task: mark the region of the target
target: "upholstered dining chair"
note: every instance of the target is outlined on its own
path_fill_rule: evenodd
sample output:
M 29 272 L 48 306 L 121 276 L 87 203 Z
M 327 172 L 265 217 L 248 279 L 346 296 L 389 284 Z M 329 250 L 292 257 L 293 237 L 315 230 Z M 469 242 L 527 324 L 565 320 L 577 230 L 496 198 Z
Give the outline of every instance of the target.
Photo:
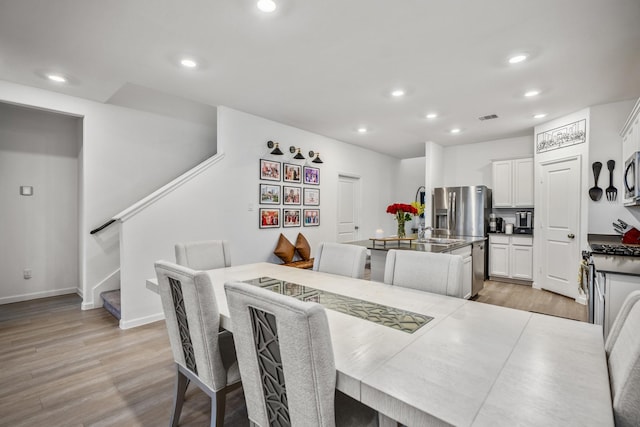
M 177 264 L 188 267 L 195 270 L 209 270 L 231 266 L 230 246 L 228 241 L 224 240 L 207 240 L 205 241 L 199 241 L 179 243 L 175 244 L 175 254 Z
M 261 427 L 276 425 L 307 426 L 374 426 L 378 424 L 377 412 L 336 390 L 336 371 L 329 326 L 325 309 L 317 303 L 305 302 L 245 283 L 229 282 L 225 286 L 229 311 L 231 318 L 249 419 L 254 424 Z
M 615 422 L 616 427 L 640 426 L 640 335 L 638 331 L 640 327 L 640 291 L 634 291 L 627 296 L 613 324 L 606 341 L 605 348 L 607 359 Z
M 184 400 L 184 396 L 189 382 L 194 383 L 211 398 L 211 426 L 223 426 L 226 394 L 241 385 L 239 372 L 232 335 L 228 333 L 219 333 L 220 318 L 210 278 L 206 273 L 163 261 L 157 261 L 155 267 L 163 309 L 176 368 L 176 376 L 174 402 L 171 418 L 171 427 L 177 427 Z
M 462 297 L 463 258 L 458 255 L 402 250 L 389 250 L 386 259 L 384 277 L 384 283 L 445 295 L 457 297 Z
M 364 278 L 365 265 L 367 256 L 365 247 L 347 244 L 331 243 L 325 242 L 319 244 L 314 261 L 313 270 L 355 278 Z

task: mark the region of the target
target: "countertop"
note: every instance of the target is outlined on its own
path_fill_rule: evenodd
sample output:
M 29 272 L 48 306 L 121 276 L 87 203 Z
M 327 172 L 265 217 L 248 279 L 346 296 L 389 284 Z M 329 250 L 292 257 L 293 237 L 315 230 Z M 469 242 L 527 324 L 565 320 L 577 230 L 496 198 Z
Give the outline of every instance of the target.
M 450 244 L 445 244 L 423 243 L 416 240 L 408 243 L 387 242 L 386 246 L 380 243 L 373 244 L 371 239 L 349 242 L 346 243 L 350 244 L 363 246 L 370 250 L 387 251 L 391 249 L 402 250 L 410 250 L 439 253 L 440 252 L 450 251 L 470 245 L 473 243 L 481 242 L 487 240 L 487 237 L 455 236 L 449 236 L 446 238 L 459 239 L 463 240 L 462 242 Z M 410 237 L 416 235 L 407 235 Z
M 592 260 L 597 271 L 607 273 L 640 276 L 640 257 L 620 255 L 600 254 L 592 253 Z M 622 244 L 620 235 L 588 234 L 588 244 Z

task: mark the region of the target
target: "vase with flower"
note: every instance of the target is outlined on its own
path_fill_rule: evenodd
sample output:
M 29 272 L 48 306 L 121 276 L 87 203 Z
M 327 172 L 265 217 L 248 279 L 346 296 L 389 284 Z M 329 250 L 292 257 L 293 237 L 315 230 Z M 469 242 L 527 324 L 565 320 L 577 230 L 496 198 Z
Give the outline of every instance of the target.
M 403 238 L 406 236 L 405 229 L 405 222 L 411 220 L 413 216 L 418 214 L 418 209 L 410 204 L 396 203 L 387 206 L 386 212 L 392 214 L 395 218 L 397 222 L 397 235 L 399 238 Z

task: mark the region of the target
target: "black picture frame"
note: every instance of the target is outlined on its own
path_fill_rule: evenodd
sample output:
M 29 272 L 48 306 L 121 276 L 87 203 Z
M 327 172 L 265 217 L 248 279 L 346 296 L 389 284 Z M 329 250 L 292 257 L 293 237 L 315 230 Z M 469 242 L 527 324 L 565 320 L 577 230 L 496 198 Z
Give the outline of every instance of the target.
M 320 225 L 320 209 L 303 209 L 303 227 L 314 227 Z
M 295 209 L 283 208 L 282 219 L 283 228 L 301 227 L 301 209 Z
M 281 181 L 281 162 L 265 159 L 260 159 L 260 180 Z
M 279 205 L 281 200 L 281 186 L 276 184 L 259 183 L 259 203 L 265 205 Z
M 288 186 L 284 185 L 283 188 L 282 198 L 283 200 L 283 205 L 302 205 L 302 188 L 294 186 Z
M 304 180 L 304 184 L 315 185 L 320 185 L 320 169 L 308 166 L 304 166 L 303 171 Z
M 320 188 L 309 188 L 305 187 L 303 190 L 303 204 L 306 206 L 320 206 Z
M 280 228 L 280 213 L 281 213 L 279 208 L 259 208 L 259 229 Z
M 283 163 L 283 182 L 295 183 L 302 184 L 302 166 L 300 165 L 287 163 Z

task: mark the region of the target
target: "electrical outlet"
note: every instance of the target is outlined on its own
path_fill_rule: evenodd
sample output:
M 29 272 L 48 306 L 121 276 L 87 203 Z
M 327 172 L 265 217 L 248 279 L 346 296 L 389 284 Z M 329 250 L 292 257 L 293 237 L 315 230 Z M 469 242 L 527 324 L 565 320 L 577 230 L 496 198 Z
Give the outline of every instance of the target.
M 24 279 L 31 279 L 32 277 L 32 270 L 30 269 L 24 269 L 23 271 L 23 275 Z

